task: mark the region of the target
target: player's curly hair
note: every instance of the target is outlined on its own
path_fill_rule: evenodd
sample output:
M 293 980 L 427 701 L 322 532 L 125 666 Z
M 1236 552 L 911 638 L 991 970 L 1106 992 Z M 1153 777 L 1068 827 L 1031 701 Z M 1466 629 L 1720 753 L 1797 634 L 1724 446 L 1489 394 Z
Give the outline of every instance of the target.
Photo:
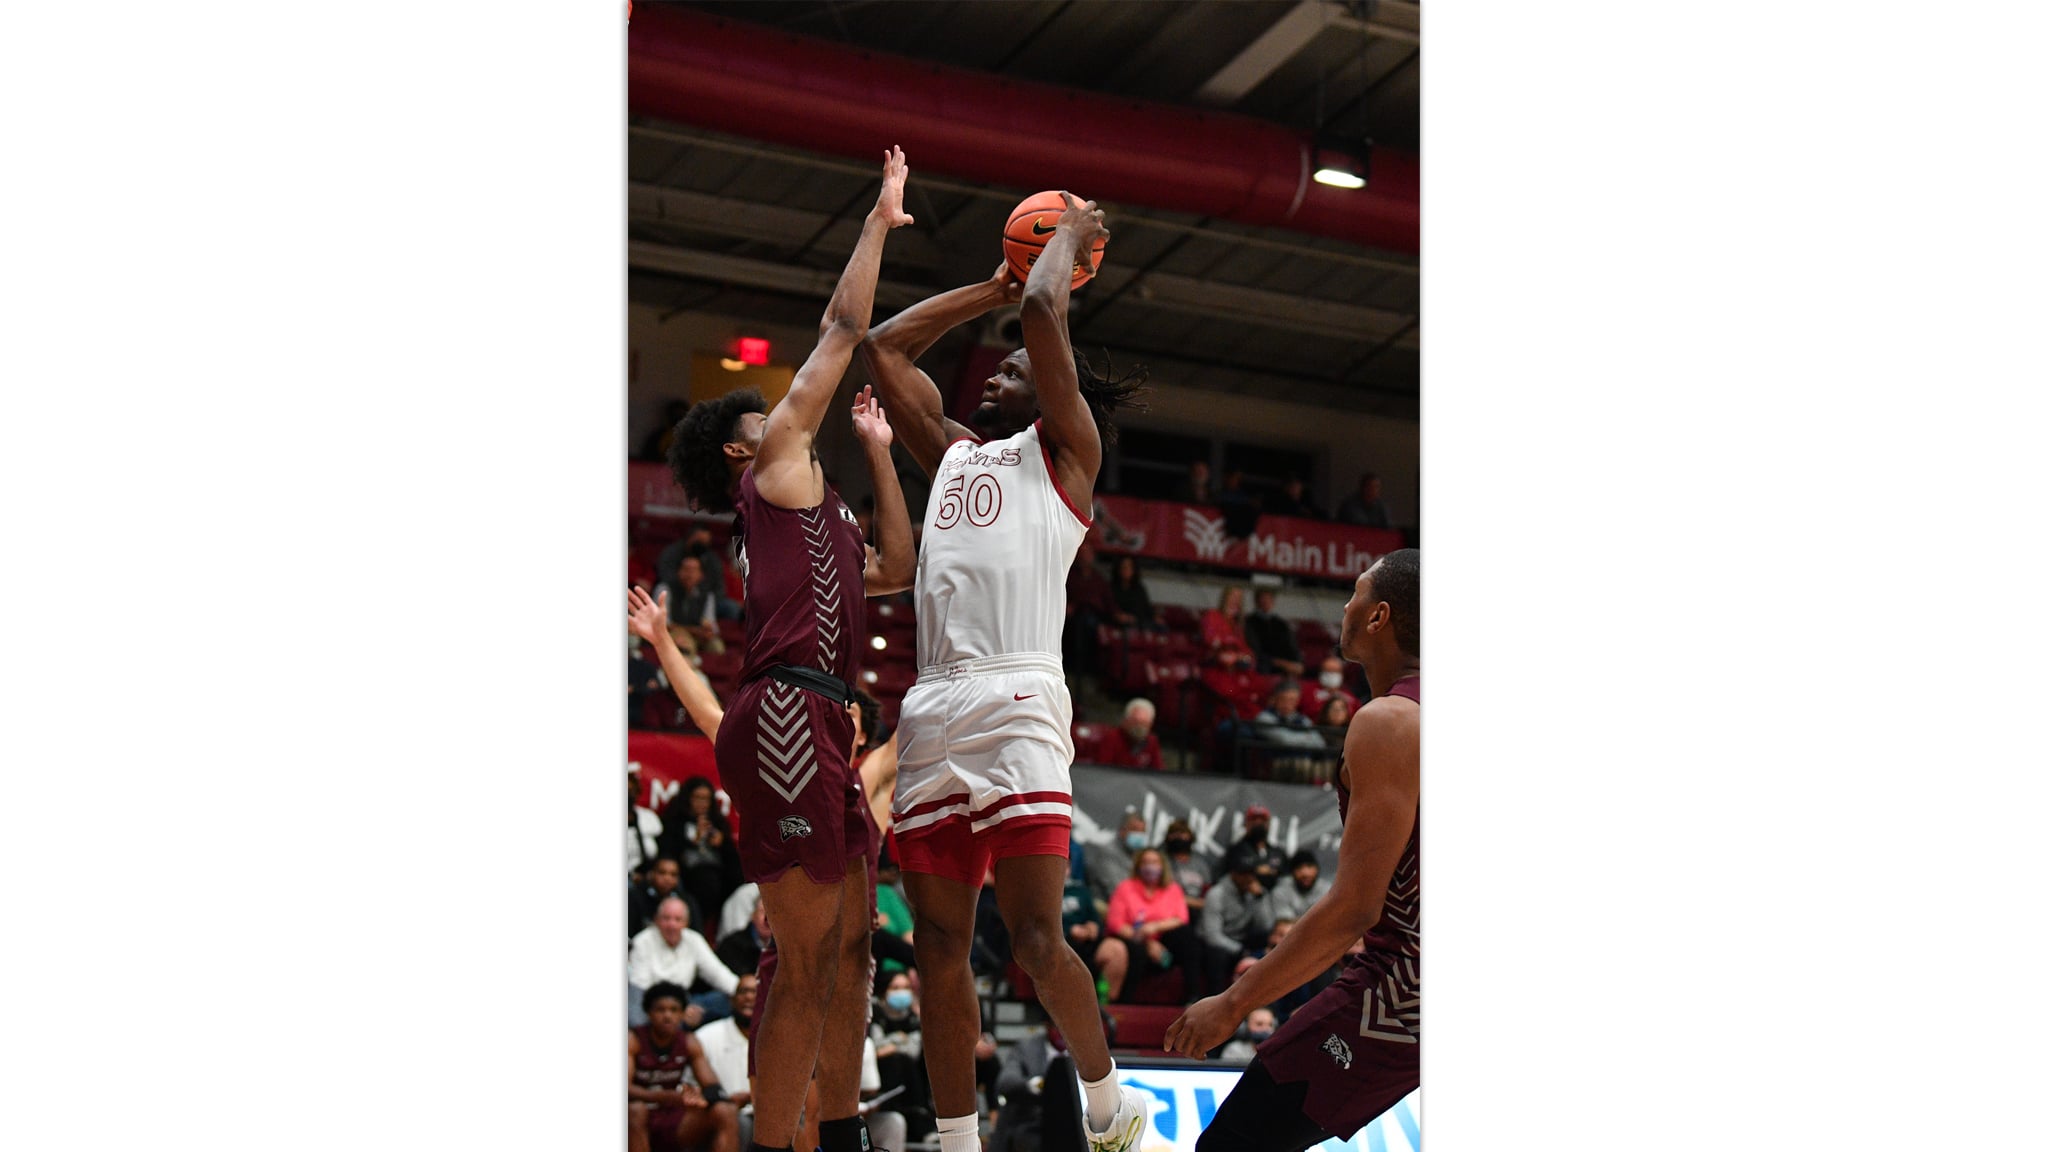
M 1394 636 L 1397 646 L 1404 655 L 1419 657 L 1419 549 L 1405 548 L 1383 555 L 1375 565 L 1371 579 L 1372 596 L 1388 604 L 1392 612 Z
M 747 388 L 693 405 L 676 426 L 666 458 L 673 477 L 697 509 L 717 513 L 733 511 L 731 476 L 722 447 L 733 440 L 739 418 L 748 413 L 767 413 L 766 402 L 758 390 Z
M 661 981 L 648 988 L 642 995 L 642 1010 L 651 1014 L 654 1005 L 663 1000 L 673 1000 L 686 1009 L 689 1003 L 687 991 L 673 982 Z
M 1101 443 L 1105 448 L 1116 443 L 1117 430 L 1110 417 L 1119 410 L 1146 411 L 1146 405 L 1138 399 L 1149 391 L 1145 386 L 1150 371 L 1142 365 L 1133 368 L 1120 377 L 1115 376 L 1108 350 L 1104 348 L 1104 373 L 1098 374 L 1085 354 L 1077 348 L 1073 351 L 1081 393 L 1088 404 L 1097 426 Z

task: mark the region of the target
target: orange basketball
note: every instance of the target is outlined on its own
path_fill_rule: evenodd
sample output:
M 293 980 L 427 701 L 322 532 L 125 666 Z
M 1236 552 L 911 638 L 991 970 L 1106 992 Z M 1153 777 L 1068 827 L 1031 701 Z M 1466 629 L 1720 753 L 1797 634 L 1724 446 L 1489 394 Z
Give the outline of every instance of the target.
M 1056 229 L 1058 221 L 1066 209 L 1059 191 L 1044 191 L 1028 197 L 1013 209 L 1004 227 L 1003 246 L 1005 258 L 1013 274 L 1021 281 L 1027 279 L 1031 268 Z M 1106 238 L 1096 242 L 1093 251 L 1095 267 L 1100 271 Z M 1091 278 L 1077 262 L 1072 284 L 1076 288 Z

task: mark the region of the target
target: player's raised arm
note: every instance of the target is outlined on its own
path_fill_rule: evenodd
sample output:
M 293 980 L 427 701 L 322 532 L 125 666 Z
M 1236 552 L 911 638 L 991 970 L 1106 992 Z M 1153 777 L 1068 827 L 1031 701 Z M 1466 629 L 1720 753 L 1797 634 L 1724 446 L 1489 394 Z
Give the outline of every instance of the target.
M 1004 264 L 989 279 L 928 298 L 874 327 L 860 346 L 861 355 L 885 402 L 896 415 L 894 425 L 906 449 L 927 475 L 934 474 L 947 446 L 963 436 L 974 436 L 968 428 L 946 417 L 943 400 L 934 382 L 913 363 L 949 330 L 1020 298 L 1022 288 Z
M 1089 506 L 1102 455 L 1101 439 L 1092 410 L 1083 396 L 1066 325 L 1074 270 L 1077 261 L 1093 274 L 1093 245 L 1109 235 L 1094 201 L 1077 202 L 1069 193 L 1060 193 L 1067 207 L 1052 237 L 1033 266 L 1022 296 L 1021 322 L 1045 437 L 1053 448 L 1054 461 L 1065 489 L 1080 506 Z
M 707 681 L 682 653 L 668 630 L 666 588 L 658 602 L 638 587 L 629 588 L 629 628 L 637 636 L 654 647 L 658 660 L 672 687 L 693 721 L 706 737 L 715 740 L 725 712 Z
M 883 245 L 888 231 L 914 221 L 902 208 L 902 194 L 908 171 L 901 148 L 892 148 L 885 156 L 882 191 L 865 221 L 859 240 L 821 320 L 819 342 L 796 374 L 786 398 L 771 412 L 753 468 L 754 482 L 763 498 L 780 507 L 812 507 L 823 499 L 823 476 L 812 455 L 816 434 L 855 350 L 867 335 Z
M 867 457 L 875 499 L 875 523 L 878 545 L 869 549 L 864 576 L 865 593 L 870 597 L 891 594 L 911 587 L 915 573 L 915 556 L 906 504 L 890 453 L 893 432 L 885 413 L 870 387 L 863 389 L 853 408 L 854 427 Z
M 1224 992 L 1195 1003 L 1169 1027 L 1165 1044 L 1170 1051 L 1196 1057 L 1224 1042 L 1250 1012 L 1302 986 L 1340 959 L 1350 946 L 1379 922 L 1389 882 L 1414 829 L 1419 793 L 1419 761 L 1412 714 L 1402 714 L 1405 706 L 1384 698 L 1364 706 L 1350 723 L 1344 754 L 1351 791 L 1348 815 L 1341 837 L 1337 871 L 1330 891 L 1307 911 L 1277 946 L 1245 972 Z

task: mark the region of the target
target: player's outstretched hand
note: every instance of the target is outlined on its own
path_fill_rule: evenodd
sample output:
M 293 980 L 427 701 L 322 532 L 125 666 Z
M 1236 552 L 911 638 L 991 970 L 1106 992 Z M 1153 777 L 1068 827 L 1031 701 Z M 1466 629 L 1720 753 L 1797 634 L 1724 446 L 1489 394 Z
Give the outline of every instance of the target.
M 1224 1043 L 1235 1033 L 1241 1018 L 1233 1015 L 1221 996 L 1210 996 L 1191 1005 L 1169 1027 L 1165 1036 L 1165 1048 L 1172 1052 L 1194 1058 L 1204 1058 L 1208 1051 Z
M 657 643 L 657 635 L 666 632 L 668 624 L 667 612 L 668 598 L 667 590 L 663 589 L 658 602 L 640 587 L 631 587 L 629 591 L 629 628 L 634 634 L 649 644 Z
M 1103 214 L 1094 201 L 1078 201 L 1069 193 L 1061 191 L 1061 196 L 1066 208 L 1058 223 L 1059 228 L 1079 231 L 1079 239 L 1076 251 L 1076 265 L 1092 276 L 1095 271 L 1093 247 L 1100 240 L 1106 240 L 1110 234 L 1105 224 Z
M 873 395 L 872 385 L 863 388 L 853 407 L 853 420 L 856 433 L 861 438 L 887 449 L 893 442 L 893 433 L 878 398 Z
M 903 194 L 908 172 L 907 162 L 900 147 L 891 146 L 884 154 L 884 163 L 882 189 L 872 215 L 886 223 L 892 229 L 914 223 L 914 217 L 903 210 Z
M 1005 302 L 1013 304 L 1021 301 L 1024 285 L 1010 268 L 1008 262 L 1004 261 L 998 265 L 995 272 L 989 280 L 1002 294 Z

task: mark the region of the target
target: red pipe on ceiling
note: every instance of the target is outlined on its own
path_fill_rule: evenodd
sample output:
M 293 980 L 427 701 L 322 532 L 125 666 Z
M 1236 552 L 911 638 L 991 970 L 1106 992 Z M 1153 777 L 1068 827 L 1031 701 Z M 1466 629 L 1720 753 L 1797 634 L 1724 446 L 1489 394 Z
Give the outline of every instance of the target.
M 901 144 L 916 168 L 969 180 L 1028 188 L 1066 187 L 1095 198 L 1287 229 L 1410 254 L 1419 251 L 1419 182 L 1416 156 L 1381 148 L 1371 151 L 1369 185 L 1358 191 L 1328 187 L 1308 179 L 1316 158 L 1310 137 L 1266 121 L 1015 80 L 846 46 L 663 4 L 642 4 L 630 19 L 628 91 L 630 111 L 767 142 L 859 159 L 876 159 L 886 145 Z

